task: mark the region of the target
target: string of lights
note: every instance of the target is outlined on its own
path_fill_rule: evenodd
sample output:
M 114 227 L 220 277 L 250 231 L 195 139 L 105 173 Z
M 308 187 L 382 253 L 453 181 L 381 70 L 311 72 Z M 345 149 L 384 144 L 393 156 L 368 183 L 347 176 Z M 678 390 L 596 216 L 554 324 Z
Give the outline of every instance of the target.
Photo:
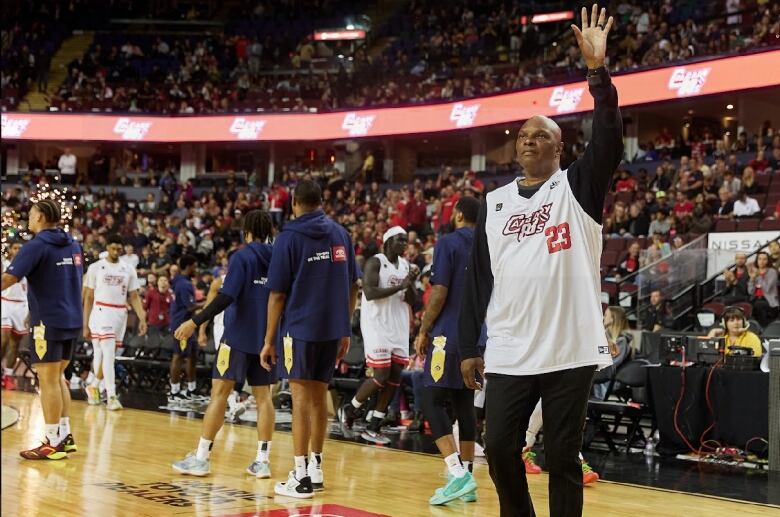
M 45 199 L 53 200 L 60 206 L 61 214 L 61 222 L 65 232 L 69 233 L 74 214 L 78 207 L 78 193 L 72 191 L 66 187 L 54 187 L 48 183 L 43 183 L 35 186 L 35 190 L 31 194 L 29 200 L 31 205 Z M 27 229 L 26 215 L 13 208 L 4 205 L 2 213 L 2 233 L 0 238 L 3 258 L 7 257 L 7 249 L 11 241 L 17 239 L 28 240 L 33 237 Z

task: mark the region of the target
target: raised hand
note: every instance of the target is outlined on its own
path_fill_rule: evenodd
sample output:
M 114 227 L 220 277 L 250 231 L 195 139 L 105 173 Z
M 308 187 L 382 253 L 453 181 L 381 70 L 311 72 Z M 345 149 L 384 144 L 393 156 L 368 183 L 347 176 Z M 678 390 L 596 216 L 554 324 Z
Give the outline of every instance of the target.
M 582 54 L 584 61 L 589 69 L 595 69 L 603 66 L 605 61 L 607 37 L 613 23 L 613 17 L 609 16 L 605 26 L 606 9 L 603 7 L 599 13 L 597 4 L 593 4 L 589 22 L 588 17 L 587 8 L 583 7 L 581 12 L 582 24 L 582 29 L 573 24 L 571 26 Z

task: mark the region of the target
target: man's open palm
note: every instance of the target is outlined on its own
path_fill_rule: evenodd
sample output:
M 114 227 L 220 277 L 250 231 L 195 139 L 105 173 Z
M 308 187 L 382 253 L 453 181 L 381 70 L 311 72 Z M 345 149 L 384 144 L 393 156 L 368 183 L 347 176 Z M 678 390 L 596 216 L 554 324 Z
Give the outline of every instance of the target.
M 582 22 L 582 30 L 575 25 L 571 25 L 586 64 L 589 69 L 595 69 L 604 65 L 605 59 L 607 37 L 613 23 L 613 17 L 610 16 L 605 25 L 606 9 L 602 8 L 600 13 L 599 13 L 597 4 L 593 4 L 589 22 L 587 8 L 583 7 L 581 12 Z

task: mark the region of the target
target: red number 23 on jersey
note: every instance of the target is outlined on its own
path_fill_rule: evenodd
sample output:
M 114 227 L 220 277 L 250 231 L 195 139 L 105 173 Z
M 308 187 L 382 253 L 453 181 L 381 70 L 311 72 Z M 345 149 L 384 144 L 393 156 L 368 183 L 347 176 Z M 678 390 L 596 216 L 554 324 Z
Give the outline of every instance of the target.
M 565 222 L 559 225 L 548 227 L 545 231 L 545 236 L 548 236 L 547 243 L 548 251 L 550 254 L 571 248 L 570 230 L 568 222 Z

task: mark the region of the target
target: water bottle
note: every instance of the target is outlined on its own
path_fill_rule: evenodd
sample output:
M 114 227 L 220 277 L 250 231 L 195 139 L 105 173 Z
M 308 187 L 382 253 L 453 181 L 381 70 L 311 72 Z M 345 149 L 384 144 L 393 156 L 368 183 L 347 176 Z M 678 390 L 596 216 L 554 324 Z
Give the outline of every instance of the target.
M 656 438 L 655 433 L 646 439 L 646 444 L 644 450 L 645 456 L 655 456 L 655 450 Z

